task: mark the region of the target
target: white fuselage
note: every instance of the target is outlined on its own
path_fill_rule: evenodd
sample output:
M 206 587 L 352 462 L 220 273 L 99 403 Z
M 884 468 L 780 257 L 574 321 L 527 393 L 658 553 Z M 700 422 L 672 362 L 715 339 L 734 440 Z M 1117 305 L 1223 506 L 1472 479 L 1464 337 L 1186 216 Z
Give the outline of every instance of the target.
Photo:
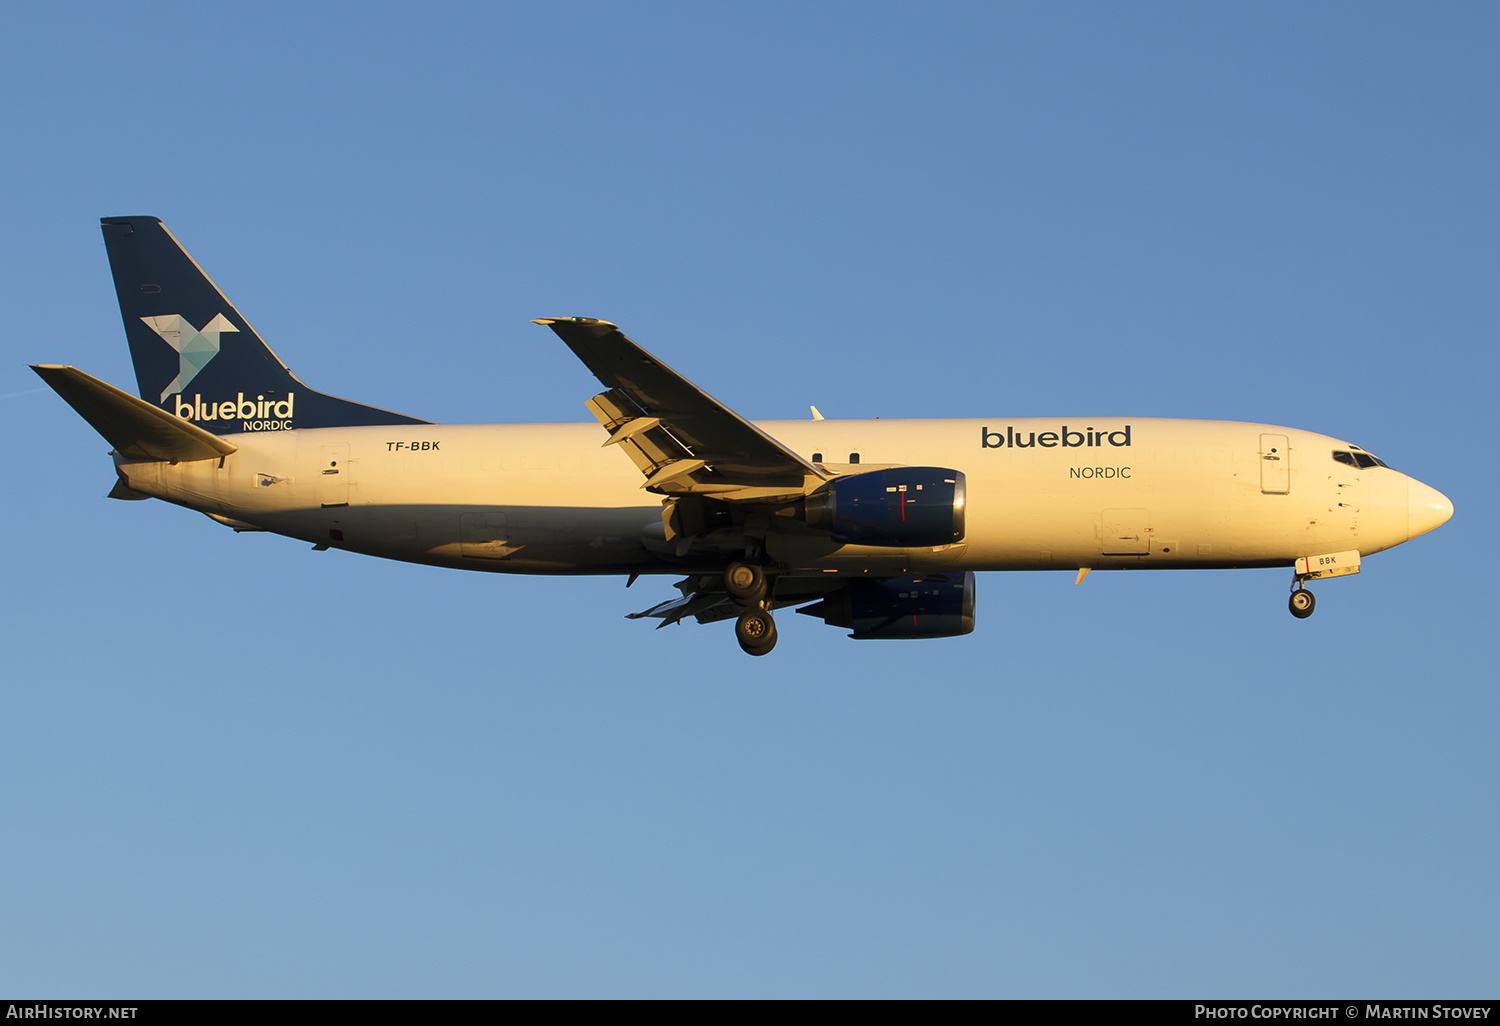
M 766 516 L 766 554 L 784 569 L 886 574 L 938 569 L 970 570 L 1247 567 L 1288 565 L 1303 555 L 1353 550 L 1365 555 L 1394 546 L 1443 522 L 1446 500 L 1427 486 L 1386 467 L 1357 468 L 1333 461 L 1332 452 L 1351 447 L 1332 437 L 1289 428 L 1241 422 L 1119 418 L 988 419 L 760 422 L 757 426 L 800 455 L 844 474 L 899 464 L 957 469 L 967 477 L 966 534 L 961 543 L 933 548 L 891 549 L 836 544 L 793 517 Z M 600 447 L 605 433 L 595 424 L 367 426 L 226 435 L 239 449 L 223 459 L 169 464 L 116 461 L 129 488 L 247 526 L 369 555 L 469 569 L 521 573 L 671 573 L 716 562 L 711 535 L 681 558 L 663 543 L 660 498 L 641 489 L 642 474 L 617 449 Z M 725 553 L 742 546 L 742 535 L 724 540 Z

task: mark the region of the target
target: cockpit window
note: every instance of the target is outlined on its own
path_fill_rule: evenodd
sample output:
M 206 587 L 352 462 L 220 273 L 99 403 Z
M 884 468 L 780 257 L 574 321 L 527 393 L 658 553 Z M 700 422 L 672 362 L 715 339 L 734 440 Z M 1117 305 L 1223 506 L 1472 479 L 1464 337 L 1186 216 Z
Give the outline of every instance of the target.
M 1388 467 L 1385 463 L 1372 455 L 1352 446 L 1356 451 L 1351 452 L 1347 451 L 1333 451 L 1332 456 L 1335 461 L 1343 464 L 1361 469 L 1365 469 L 1377 466 L 1382 467 Z

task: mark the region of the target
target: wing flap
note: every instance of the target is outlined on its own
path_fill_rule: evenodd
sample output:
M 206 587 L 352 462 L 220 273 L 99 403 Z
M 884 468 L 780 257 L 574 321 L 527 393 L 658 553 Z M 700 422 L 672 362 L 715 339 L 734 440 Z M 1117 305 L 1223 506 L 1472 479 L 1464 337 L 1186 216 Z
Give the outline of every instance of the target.
M 639 612 L 626 614 L 629 619 L 654 618 L 662 620 L 657 629 L 677 623 L 691 615 L 701 625 L 738 617 L 743 611 L 724 591 L 717 575 L 686 577 L 675 584 L 682 597 L 665 601 Z M 776 579 L 769 605 L 773 609 L 799 605 L 823 598 L 845 585 L 847 580 L 829 579 L 820 574 L 816 577 L 796 578 L 781 576 Z
M 662 619 L 657 629 L 676 623 L 689 616 L 694 616 L 701 622 L 706 622 L 703 617 L 720 606 L 732 606 L 732 602 L 725 593 L 708 593 L 695 591 L 685 594 L 679 598 L 660 603 L 648 609 L 636 613 L 626 614 L 627 618 L 634 619 L 651 617 Z
M 122 455 L 147 460 L 180 462 L 219 458 L 237 452 L 237 446 L 142 399 L 123 391 L 72 366 L 58 365 L 32 365 L 32 369 Z
M 587 400 L 586 406 L 611 435 L 603 445 L 617 444 L 648 479 L 654 478 L 664 467 L 692 458 L 692 453 L 661 424 L 660 418 L 649 417 L 624 393 L 613 389 Z

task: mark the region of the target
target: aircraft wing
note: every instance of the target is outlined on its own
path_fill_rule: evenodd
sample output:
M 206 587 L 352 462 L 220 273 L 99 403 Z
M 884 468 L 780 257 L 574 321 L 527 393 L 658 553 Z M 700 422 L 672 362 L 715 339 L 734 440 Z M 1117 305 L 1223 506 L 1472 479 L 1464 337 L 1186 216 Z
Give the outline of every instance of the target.
M 620 444 L 646 476 L 645 488 L 667 495 L 704 494 L 735 501 L 765 501 L 777 495 L 800 495 L 830 475 L 798 455 L 683 377 L 631 340 L 610 322 L 586 318 L 541 318 L 534 322 L 551 328 L 608 390 L 589 401 L 589 408 L 611 434 L 605 444 Z

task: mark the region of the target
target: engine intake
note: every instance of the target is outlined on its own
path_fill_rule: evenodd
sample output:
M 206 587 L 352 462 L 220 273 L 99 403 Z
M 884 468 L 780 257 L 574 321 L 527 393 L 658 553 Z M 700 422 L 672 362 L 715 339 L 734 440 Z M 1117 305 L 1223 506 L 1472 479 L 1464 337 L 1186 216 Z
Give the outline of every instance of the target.
M 810 526 L 828 530 L 833 540 L 841 543 L 899 547 L 941 546 L 963 540 L 965 529 L 965 476 L 957 470 L 927 467 L 902 467 L 837 477 L 807 499 L 807 521 Z
M 974 631 L 975 593 L 975 575 L 971 572 L 923 575 L 882 581 L 857 579 L 816 604 L 798 609 L 799 613 L 821 617 L 826 624 L 852 629 L 854 639 L 905 639 L 961 636 Z

